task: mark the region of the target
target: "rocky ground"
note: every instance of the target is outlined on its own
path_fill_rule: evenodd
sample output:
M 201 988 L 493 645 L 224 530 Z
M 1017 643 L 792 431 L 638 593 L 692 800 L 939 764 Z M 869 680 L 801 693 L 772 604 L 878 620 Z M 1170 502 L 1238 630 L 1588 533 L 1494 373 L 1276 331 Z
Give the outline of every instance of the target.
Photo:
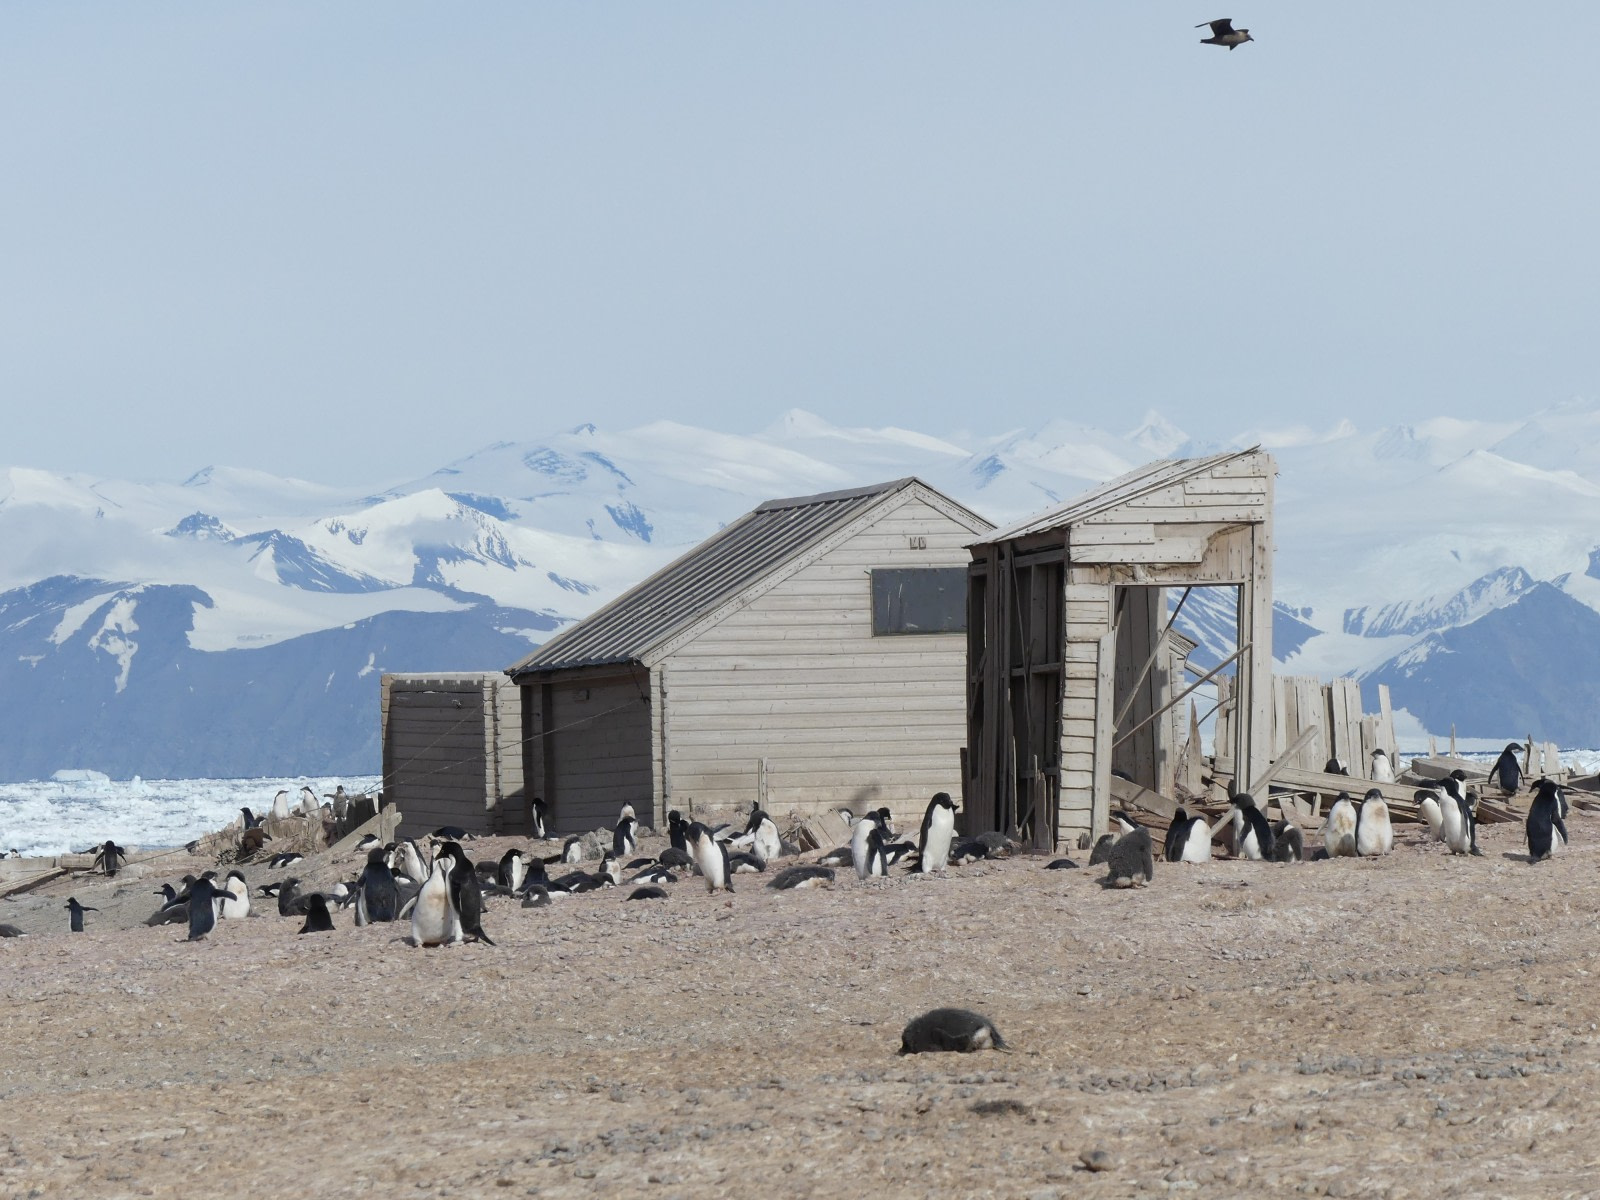
M 1574 847 L 1557 861 L 1528 865 L 1516 826 L 1483 829 L 1484 858 L 1455 858 L 1406 829 L 1393 857 L 1280 866 L 1243 862 L 1161 867 L 1149 889 L 1103 891 L 1093 870 L 1046 871 L 1038 857 L 952 869 L 942 877 L 840 882 L 830 890 L 776 894 L 744 875 L 729 898 L 686 879 L 663 902 L 625 902 L 626 888 L 530 910 L 495 900 L 485 925 L 499 944 L 414 950 L 398 925 L 358 928 L 341 912 L 334 934 L 297 936 L 298 919 L 230 921 L 196 945 L 177 927 L 123 928 L 154 908 L 153 886 L 189 870 L 107 882 L 79 878 L 0 906 L 0 919 L 38 932 L 0 942 L 0 1196 L 364 1195 L 1044 1197 L 1133 1195 L 1600 1196 L 1600 1124 L 1590 1089 L 1600 1084 L 1598 820 L 1574 815 Z M 988 1013 L 1014 1050 L 896 1057 L 901 1026 L 920 1010 L 953 1003 Z M 102 908 L 81 936 L 66 933 L 65 895 Z M 351 864 L 313 864 L 324 880 L 355 871 Z M 491 857 L 508 842 L 476 843 L 473 857 Z

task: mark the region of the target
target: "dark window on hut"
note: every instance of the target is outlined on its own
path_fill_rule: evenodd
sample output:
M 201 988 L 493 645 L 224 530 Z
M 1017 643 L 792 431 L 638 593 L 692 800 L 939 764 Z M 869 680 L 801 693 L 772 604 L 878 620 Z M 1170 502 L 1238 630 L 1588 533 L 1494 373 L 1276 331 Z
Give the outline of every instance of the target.
M 967 626 L 966 611 L 967 569 L 963 567 L 948 568 L 882 569 L 870 571 L 874 636 L 965 632 Z

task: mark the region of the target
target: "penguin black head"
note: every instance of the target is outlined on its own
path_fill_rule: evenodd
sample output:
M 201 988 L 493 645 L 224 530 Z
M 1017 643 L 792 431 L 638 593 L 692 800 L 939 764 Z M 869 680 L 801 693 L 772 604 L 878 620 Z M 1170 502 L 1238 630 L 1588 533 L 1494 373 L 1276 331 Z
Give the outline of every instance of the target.
M 1367 790 L 1364 796 L 1364 801 L 1379 800 L 1385 799 L 1380 788 L 1372 788 Z

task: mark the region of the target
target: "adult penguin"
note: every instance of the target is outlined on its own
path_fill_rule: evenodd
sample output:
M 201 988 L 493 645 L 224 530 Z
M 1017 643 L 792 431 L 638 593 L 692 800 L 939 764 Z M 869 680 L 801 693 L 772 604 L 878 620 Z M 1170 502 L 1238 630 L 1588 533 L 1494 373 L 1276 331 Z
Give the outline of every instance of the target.
M 411 909 L 411 927 L 413 943 L 419 947 L 452 944 L 462 941 L 461 924 L 451 897 L 450 873 L 454 860 L 442 854 L 436 857 Z
M 1419 789 L 1413 794 L 1420 815 L 1426 824 L 1432 837 L 1437 840 L 1442 840 L 1443 836 L 1442 828 L 1443 816 L 1441 805 L 1441 792 L 1431 789 Z
M 1523 748 L 1519 743 L 1509 743 L 1500 754 L 1490 771 L 1490 776 L 1502 790 L 1510 794 L 1515 794 L 1521 788 L 1522 772 L 1518 757 Z
M 1191 816 L 1180 806 L 1175 812 L 1164 842 L 1164 859 L 1169 862 L 1181 862 L 1198 863 L 1209 861 L 1211 857 L 1211 833 L 1209 825 L 1202 814 Z
M 1394 842 L 1393 829 L 1389 811 L 1381 790 L 1374 788 L 1367 791 L 1358 812 L 1355 839 L 1356 856 L 1369 857 L 1386 855 L 1392 851 Z
M 448 841 L 440 847 L 440 857 L 448 856 L 454 863 L 448 874 L 451 897 L 463 935 L 492 945 L 496 944 L 481 927 L 484 910 L 484 897 L 477 874 L 458 842 Z
M 1441 837 L 1453 855 L 1482 855 L 1476 841 L 1476 820 L 1474 808 L 1462 792 L 1461 781 L 1453 775 L 1440 781 L 1445 793 L 1440 802 L 1442 813 Z
M 1383 748 L 1375 748 L 1371 754 L 1369 777 L 1373 782 L 1384 783 L 1393 783 L 1395 779 L 1392 760 Z
M 193 883 L 189 889 L 188 916 L 189 931 L 187 941 L 200 941 L 215 929 L 218 916 L 217 910 L 226 893 L 217 890 L 209 879 L 203 876 Z
M 876 861 L 881 863 L 884 824 L 881 811 L 869 811 L 857 821 L 854 827 L 850 845 L 852 862 L 859 878 L 864 879 L 873 873 L 874 860 L 870 840 L 875 833 L 878 839 L 878 849 Z
M 1568 835 L 1564 820 L 1564 798 L 1558 785 L 1548 778 L 1541 778 L 1536 785 L 1536 794 L 1530 808 L 1525 827 L 1526 839 L 1531 861 L 1536 862 L 1550 858 L 1567 845 Z
M 745 832 L 750 839 L 750 847 L 753 853 L 764 862 L 770 862 L 782 854 L 782 841 L 777 827 L 771 816 L 760 808 L 758 804 L 753 806 Z
M 398 917 L 400 902 L 398 886 L 393 872 L 388 865 L 384 850 L 378 846 L 369 851 L 366 864 L 357 883 L 357 925 L 380 922 L 394 922 Z
M 956 807 L 949 793 L 941 791 L 932 797 L 925 811 L 919 832 L 917 872 L 925 874 L 946 868 L 954 833 Z
M 66 907 L 69 911 L 69 931 L 75 933 L 84 933 L 84 913 L 99 910 L 89 906 L 83 906 L 73 897 L 69 897 Z
M 702 822 L 694 822 L 687 825 L 686 840 L 692 857 L 706 881 L 709 893 L 714 893 L 720 888 L 732 894 L 731 875 L 727 845 L 716 838 L 713 831 Z
M 229 920 L 248 918 L 251 912 L 251 903 L 248 885 L 242 872 L 236 869 L 229 871 L 221 890 L 224 897 L 220 910 L 220 918 Z
M 1254 860 L 1266 860 L 1272 857 L 1274 839 L 1270 825 L 1251 794 L 1242 792 L 1234 795 L 1230 802 L 1235 808 L 1234 819 L 1236 857 Z
M 1330 808 L 1323 827 L 1323 842 L 1328 857 L 1356 856 L 1356 835 L 1359 816 L 1353 801 L 1347 792 L 1341 792 L 1335 802 Z

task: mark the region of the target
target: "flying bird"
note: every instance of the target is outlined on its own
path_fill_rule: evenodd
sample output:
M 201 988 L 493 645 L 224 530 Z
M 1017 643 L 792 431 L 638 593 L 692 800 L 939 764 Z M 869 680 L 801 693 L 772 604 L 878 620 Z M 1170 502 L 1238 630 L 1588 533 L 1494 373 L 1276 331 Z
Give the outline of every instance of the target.
M 1209 27 L 1213 36 L 1201 40 L 1202 44 L 1210 44 L 1227 47 L 1230 51 L 1239 45 L 1253 40 L 1248 29 L 1234 30 L 1230 17 L 1197 24 L 1196 28 Z

